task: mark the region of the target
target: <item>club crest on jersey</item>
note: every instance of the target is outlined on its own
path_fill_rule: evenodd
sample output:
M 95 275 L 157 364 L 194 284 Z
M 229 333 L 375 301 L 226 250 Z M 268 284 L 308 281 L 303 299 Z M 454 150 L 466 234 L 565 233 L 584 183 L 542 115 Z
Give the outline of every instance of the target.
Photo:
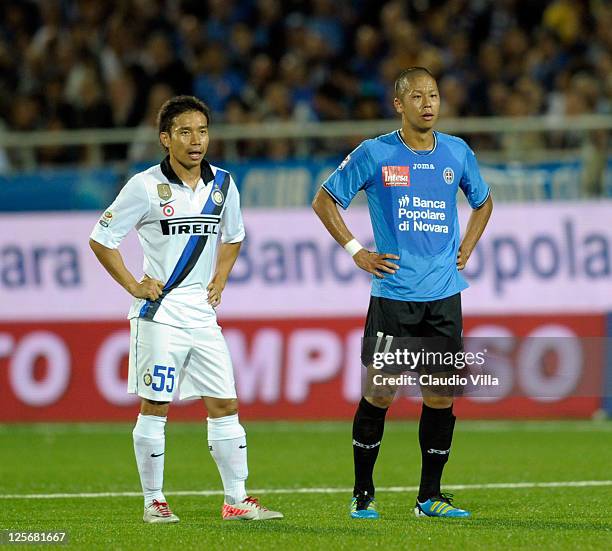
M 449 185 L 453 183 L 454 181 L 454 172 L 452 168 L 448 167 L 444 169 L 443 174 L 444 181 Z
M 152 383 L 152 377 L 149 371 L 147 371 L 143 377 L 143 381 L 146 386 L 150 386 Z
M 159 198 L 163 200 L 167 200 L 168 199 L 172 196 L 172 192 L 169 184 L 158 184 L 157 186 L 157 190 Z
M 351 158 L 350 154 L 346 156 L 346 157 L 340 164 L 338 167 L 338 170 L 343 170 L 350 160 Z
M 219 206 L 219 205 L 223 204 L 224 199 L 224 195 L 222 191 L 217 188 L 212 191 L 212 200 L 215 204 Z
M 410 186 L 410 174 L 408 166 L 382 166 L 382 176 L 384 187 Z

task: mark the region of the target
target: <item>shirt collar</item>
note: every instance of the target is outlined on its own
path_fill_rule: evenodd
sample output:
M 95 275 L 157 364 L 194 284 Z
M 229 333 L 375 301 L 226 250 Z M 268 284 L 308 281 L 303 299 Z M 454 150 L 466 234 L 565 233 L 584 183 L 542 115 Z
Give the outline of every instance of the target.
M 417 155 L 425 156 L 426 155 L 430 155 L 436 150 L 438 141 L 437 136 L 437 132 L 433 130 L 433 136 L 434 142 L 433 146 L 431 150 L 421 151 L 415 150 L 408 145 L 405 141 L 401 134 L 401 131 L 398 129 L 396 132 L 398 138 L 403 145 L 413 153 Z
M 169 156 L 168 154 L 160 164 L 161 170 L 162 172 L 169 182 L 183 186 L 185 185 L 176 174 L 171 165 Z M 205 186 L 215 178 L 210 164 L 203 158 L 201 162 L 201 178 Z

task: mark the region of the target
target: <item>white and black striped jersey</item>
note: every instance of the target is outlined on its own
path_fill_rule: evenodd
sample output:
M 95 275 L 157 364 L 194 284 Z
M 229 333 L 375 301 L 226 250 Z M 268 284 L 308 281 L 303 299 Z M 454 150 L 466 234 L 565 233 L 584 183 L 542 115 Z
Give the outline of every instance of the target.
M 144 254 L 144 273 L 165 283 L 161 297 L 157 300 L 134 299 L 128 318 L 140 317 L 177 327 L 203 327 L 216 323 L 216 312 L 207 302 L 207 287 L 214 273 L 218 238 L 224 243 L 236 243 L 244 240 L 245 234 L 240 208 L 239 192 L 229 173 L 203 160 L 201 178 L 194 191 L 175 175 L 167 156 L 163 162 L 133 176 L 126 184 L 95 226 L 90 237 L 108 248 L 116 248 L 132 228 L 136 229 Z

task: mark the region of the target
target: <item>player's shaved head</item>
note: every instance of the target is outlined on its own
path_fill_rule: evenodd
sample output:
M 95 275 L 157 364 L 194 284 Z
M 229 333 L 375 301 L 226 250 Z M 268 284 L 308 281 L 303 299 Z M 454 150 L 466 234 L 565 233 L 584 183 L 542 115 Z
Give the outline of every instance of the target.
M 427 68 L 415 66 L 402 70 L 395 82 L 395 96 L 398 98 L 402 98 L 407 91 L 411 89 L 411 84 L 414 79 L 418 77 L 427 76 L 434 80 L 436 80 L 432 73 Z

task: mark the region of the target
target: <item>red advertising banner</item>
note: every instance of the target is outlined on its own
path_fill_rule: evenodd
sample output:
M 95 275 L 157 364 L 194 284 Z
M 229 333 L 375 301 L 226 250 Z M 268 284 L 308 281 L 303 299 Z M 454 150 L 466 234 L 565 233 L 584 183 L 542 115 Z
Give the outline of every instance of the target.
M 0 323 L 0 384 L 3 407 L 0 411 L 0 422 L 37 421 L 85 421 L 132 420 L 138 408 L 138 398 L 126 393 L 127 362 L 129 346 L 128 322 L 46 322 Z M 346 318 L 243 320 L 226 320 L 221 323 L 233 357 L 241 414 L 245 419 L 350 419 L 361 394 L 360 352 L 363 318 Z M 456 413 L 462 417 L 487 418 L 588 417 L 600 407 L 601 399 L 592 389 L 603 387 L 604 348 L 585 345 L 587 337 L 604 337 L 605 319 L 603 315 L 555 315 L 470 317 L 466 318 L 464 335 L 504 339 L 506 350 L 497 350 L 497 369 L 512 372 L 511 388 L 501 389 L 498 396 L 482 398 L 467 397 L 457 400 Z M 173 419 L 196 420 L 204 417 L 204 410 L 198 400 L 173 404 L 170 414 Z M 399 397 L 391 410 L 393 417 L 417 417 L 420 406 L 417 397 Z M 542 349 L 529 344 L 527 337 L 552 337 Z M 542 358 L 556 354 L 558 366 L 546 372 Z

